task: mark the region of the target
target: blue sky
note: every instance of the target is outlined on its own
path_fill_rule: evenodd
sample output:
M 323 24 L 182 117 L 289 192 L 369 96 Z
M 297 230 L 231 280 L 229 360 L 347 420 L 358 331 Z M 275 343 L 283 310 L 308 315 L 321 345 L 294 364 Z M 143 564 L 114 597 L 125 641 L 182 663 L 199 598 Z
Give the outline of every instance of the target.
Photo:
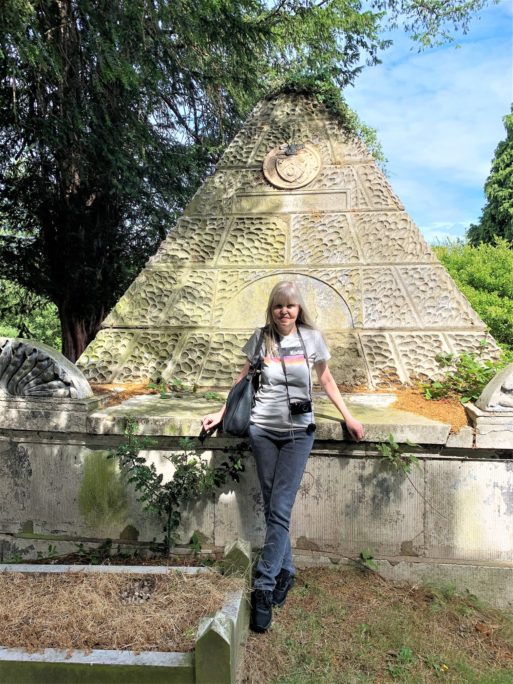
M 509 113 L 513 97 L 513 0 L 503 0 L 500 4 L 489 7 L 471 22 L 469 34 L 458 36 L 459 49 L 452 45 L 418 52 L 411 40 L 399 31 L 392 35 L 395 44 L 383 56 L 381 65 L 365 69 L 353 87 L 345 90 L 344 97 L 363 122 L 376 129 L 387 161 L 387 173 L 392 186 L 429 243 L 464 237 L 465 229 L 479 218 L 484 202 L 483 188 L 497 144 L 506 137 L 502 117 Z

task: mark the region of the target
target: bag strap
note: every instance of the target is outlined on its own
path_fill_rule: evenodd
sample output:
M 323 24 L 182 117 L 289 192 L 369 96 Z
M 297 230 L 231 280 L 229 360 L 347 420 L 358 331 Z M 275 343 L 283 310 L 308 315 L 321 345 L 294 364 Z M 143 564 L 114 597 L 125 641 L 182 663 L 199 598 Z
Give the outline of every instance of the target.
M 261 328 L 260 334 L 254 354 L 252 359 L 250 362 L 250 367 L 249 372 L 253 374 L 258 368 L 261 364 L 261 359 L 260 354 L 264 339 L 265 330 L 266 330 L 265 326 Z

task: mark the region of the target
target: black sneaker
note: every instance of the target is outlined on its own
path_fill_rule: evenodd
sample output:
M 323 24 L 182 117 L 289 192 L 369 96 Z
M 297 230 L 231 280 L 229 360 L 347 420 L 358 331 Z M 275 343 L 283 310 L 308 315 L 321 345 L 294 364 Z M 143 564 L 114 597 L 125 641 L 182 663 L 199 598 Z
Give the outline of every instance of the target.
M 276 579 L 276 584 L 273 592 L 272 603 L 274 606 L 281 607 L 285 602 L 289 590 L 294 586 L 295 576 L 282 568 Z
M 269 590 L 254 589 L 251 598 L 251 616 L 250 627 L 253 631 L 262 633 L 268 630 L 272 621 L 272 602 L 273 592 Z

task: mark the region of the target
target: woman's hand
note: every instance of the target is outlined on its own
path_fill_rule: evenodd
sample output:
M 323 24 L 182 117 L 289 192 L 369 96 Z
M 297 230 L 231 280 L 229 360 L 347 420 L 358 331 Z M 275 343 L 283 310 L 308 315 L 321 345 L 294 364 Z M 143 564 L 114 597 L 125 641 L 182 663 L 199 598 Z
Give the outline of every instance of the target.
M 364 437 L 364 426 L 357 420 L 352 417 L 343 400 L 337 385 L 325 361 L 322 361 L 315 364 L 319 382 L 330 400 L 339 411 L 344 419 L 348 430 L 351 436 L 356 441 L 361 441 Z
M 362 423 L 355 419 L 351 416 L 352 417 L 346 417 L 345 422 L 347 428 L 353 439 L 358 442 L 362 440 L 364 436 L 364 427 Z
M 215 413 L 209 414 L 202 418 L 202 426 L 205 431 L 209 431 L 219 425 L 222 421 L 224 414 L 224 406 L 223 409 Z

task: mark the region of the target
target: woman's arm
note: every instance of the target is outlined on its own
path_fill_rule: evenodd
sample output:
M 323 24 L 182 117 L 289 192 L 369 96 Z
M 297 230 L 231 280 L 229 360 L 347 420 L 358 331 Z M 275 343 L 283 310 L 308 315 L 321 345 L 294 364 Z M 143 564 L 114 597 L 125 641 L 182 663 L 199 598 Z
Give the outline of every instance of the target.
M 318 380 L 328 397 L 333 404 L 339 411 L 343 417 L 350 433 L 357 442 L 364 438 L 364 426 L 358 420 L 354 419 L 344 402 L 338 388 L 326 362 L 322 361 L 315 364 Z
M 220 410 L 214 413 L 204 416 L 202 420 L 202 425 L 204 429 L 208 431 L 208 430 L 212 429 L 221 423 L 225 413 L 226 407 L 225 403 Z M 250 366 L 250 361 L 246 359 L 246 363 L 237 377 L 233 385 L 235 385 L 243 379 L 247 374 L 249 370 Z

